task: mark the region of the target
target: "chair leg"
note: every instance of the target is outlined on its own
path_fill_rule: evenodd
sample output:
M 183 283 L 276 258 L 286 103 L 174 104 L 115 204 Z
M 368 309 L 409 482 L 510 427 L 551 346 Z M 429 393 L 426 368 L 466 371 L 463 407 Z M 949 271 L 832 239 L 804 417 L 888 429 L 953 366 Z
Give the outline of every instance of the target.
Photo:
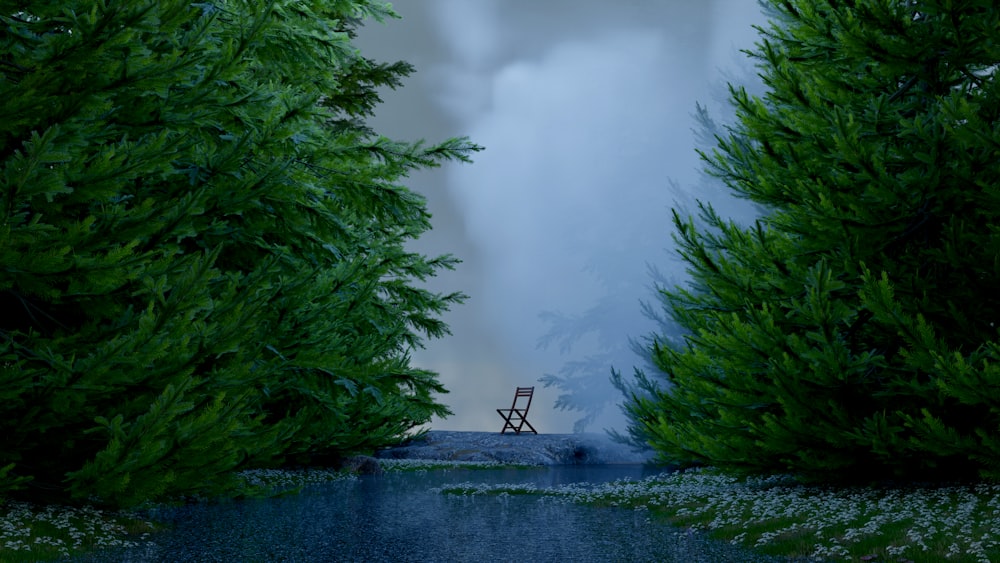
M 510 409 L 495 409 L 504 420 L 504 425 L 500 434 L 505 434 L 508 429 L 512 430 L 515 434 L 520 434 L 526 425 L 531 432 L 537 435 L 537 431 L 526 419 L 531 402 L 531 393 L 526 394 L 522 392 L 522 388 L 518 388 L 514 401 Z M 527 405 L 523 408 L 517 408 L 518 400 L 520 397 L 528 397 Z
M 504 420 L 504 425 L 501 434 L 504 434 L 508 428 L 514 431 L 516 434 L 519 433 L 519 428 L 515 426 L 511 419 L 514 415 L 514 412 L 510 409 L 496 409 L 498 413 Z M 508 414 L 504 414 L 505 411 L 509 411 Z
M 537 432 L 529 422 L 525 419 L 522 420 L 522 425 L 520 426 L 526 426 L 530 429 L 532 433 L 537 434 Z M 521 428 L 518 429 L 518 435 L 521 431 Z

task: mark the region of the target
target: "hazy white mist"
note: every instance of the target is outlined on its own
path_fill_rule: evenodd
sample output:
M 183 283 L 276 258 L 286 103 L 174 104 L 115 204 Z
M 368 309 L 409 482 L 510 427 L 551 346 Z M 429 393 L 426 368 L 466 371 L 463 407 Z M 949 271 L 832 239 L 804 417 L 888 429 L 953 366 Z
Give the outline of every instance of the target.
M 428 198 L 435 228 L 414 246 L 427 254 L 453 253 L 464 261 L 458 271 L 441 274 L 430 286 L 441 291 L 462 290 L 471 296 L 467 303 L 444 316 L 454 334 L 413 353 L 415 364 L 437 371 L 451 393 L 440 398 L 456 415 L 431 423 L 434 429 L 499 431 L 502 422 L 494 409 L 509 406 L 515 386 L 537 385 L 530 421 L 542 433 L 570 432 L 577 415 L 552 408 L 559 390 L 541 388 L 538 378 L 588 350 L 586 338 L 564 356 L 555 346 L 540 350 L 536 343 L 548 329 L 538 314 L 553 309 L 573 316 L 589 308 L 607 291 L 624 291 L 634 310 L 615 317 L 621 325 L 608 328 L 625 339 L 654 329 L 640 314 L 639 299 L 650 299 L 647 262 L 680 277 L 684 267 L 671 254 L 671 182 L 690 192 L 697 184 L 699 161 L 694 149 L 693 114 L 696 101 L 716 107 L 724 88 L 723 73 L 751 67 L 737 50 L 751 47 L 757 36 L 751 25 L 765 23 L 755 0 L 638 0 L 615 2 L 552 0 L 400 0 L 393 6 L 404 19 L 365 26 L 358 42 L 368 58 L 410 61 L 418 70 L 399 91 L 387 91 L 372 126 L 389 137 L 413 140 L 467 135 L 486 148 L 472 165 L 455 165 L 413 175 L 408 185 Z M 746 208 L 716 194 L 691 193 L 691 197 L 708 198 L 725 214 L 746 214 Z M 614 410 L 588 430 L 621 425 L 622 417 Z M 618 369 L 631 373 L 631 365 L 617 365 Z

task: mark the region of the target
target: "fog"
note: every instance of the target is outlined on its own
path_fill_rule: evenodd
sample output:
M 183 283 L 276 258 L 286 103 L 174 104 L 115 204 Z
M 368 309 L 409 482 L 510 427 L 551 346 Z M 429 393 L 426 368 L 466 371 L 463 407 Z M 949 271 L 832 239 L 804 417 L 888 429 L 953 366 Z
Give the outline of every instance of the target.
M 443 272 L 428 285 L 438 291 L 464 291 L 471 298 L 444 316 L 454 335 L 430 341 L 413 355 L 415 365 L 436 371 L 451 393 L 438 397 L 455 415 L 430 423 L 435 430 L 499 431 L 503 423 L 494 409 L 509 406 L 515 386 L 537 386 L 529 420 L 541 433 L 571 432 L 583 413 L 555 408 L 562 390 L 538 382 L 546 374 L 558 378 L 583 364 L 609 362 L 628 375 L 643 359 L 627 352 L 627 338 L 645 335 L 657 327 L 641 313 L 640 301 L 654 299 L 648 265 L 680 280 L 685 269 L 672 252 L 670 209 L 681 198 L 708 199 L 724 216 L 749 217 L 748 205 L 705 187 L 693 132 L 696 101 L 723 116 L 726 76 L 754 72 L 739 49 L 752 47 L 757 35 L 751 24 L 765 23 L 755 0 L 639 0 L 611 2 L 554 0 L 402 0 L 392 4 L 403 19 L 365 25 L 357 41 L 365 56 L 384 61 L 403 59 L 417 67 L 402 89 L 385 92 L 372 126 L 383 135 L 406 140 L 435 140 L 466 135 L 485 148 L 471 165 L 458 164 L 413 174 L 406 185 L 426 196 L 435 227 L 412 246 L 427 254 L 451 253 L 464 261 L 455 272 Z M 588 394 L 600 400 L 621 399 L 607 382 L 611 364 L 586 376 L 595 379 Z M 622 429 L 625 420 L 616 407 L 602 410 L 585 430 Z M 552 336 L 548 346 L 539 346 L 546 334 Z

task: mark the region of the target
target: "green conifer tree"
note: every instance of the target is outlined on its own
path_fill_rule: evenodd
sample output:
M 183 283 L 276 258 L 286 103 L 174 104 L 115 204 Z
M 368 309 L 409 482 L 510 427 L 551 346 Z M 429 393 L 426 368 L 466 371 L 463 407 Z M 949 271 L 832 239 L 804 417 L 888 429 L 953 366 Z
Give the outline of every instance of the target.
M 384 64 L 365 59 L 352 45 L 353 29 L 364 19 L 392 16 L 386 5 L 371 1 L 109 1 L 77 0 L 57 3 L 0 2 L 0 223 L 0 468 L 0 493 L 31 478 L 24 493 L 65 495 L 123 505 L 182 494 L 212 494 L 229 487 L 233 468 L 277 462 L 291 454 L 336 453 L 373 448 L 448 410 L 431 396 L 444 391 L 434 374 L 410 365 L 409 350 L 448 331 L 437 316 L 464 296 L 436 294 L 418 287 L 419 282 L 456 262 L 451 256 L 429 257 L 407 251 L 404 244 L 431 227 L 423 199 L 399 183 L 411 170 L 466 156 L 479 148 L 459 138 L 432 146 L 386 140 L 364 125 L 378 101 L 376 88 L 396 85 L 411 69 L 406 63 Z
M 699 223 L 675 214 L 678 246 L 694 280 L 689 287 L 664 292 L 673 316 L 691 332 L 679 349 L 654 343 L 651 354 L 671 382 L 652 397 L 636 396 L 630 408 L 665 459 L 755 471 L 793 471 L 807 478 L 1000 475 L 1000 408 L 996 282 L 1000 277 L 998 121 L 1000 98 L 995 72 L 1000 61 L 1000 7 L 987 0 L 945 0 L 823 2 L 770 0 L 777 14 L 755 50 L 768 92 L 759 98 L 733 88 L 739 123 L 707 159 L 711 170 L 738 194 L 762 206 L 768 215 L 748 229 L 721 219 L 710 207 L 702 206 Z

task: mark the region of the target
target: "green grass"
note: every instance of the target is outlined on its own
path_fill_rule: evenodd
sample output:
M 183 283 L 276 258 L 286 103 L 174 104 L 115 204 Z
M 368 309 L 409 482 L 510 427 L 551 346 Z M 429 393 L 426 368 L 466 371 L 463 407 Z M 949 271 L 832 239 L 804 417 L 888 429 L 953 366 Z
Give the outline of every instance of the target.
M 76 507 L 53 505 L 37 505 L 21 502 L 8 502 L 0 505 L 0 561 L 5 563 L 54 560 L 107 548 L 135 546 L 163 528 L 130 512 L 109 512 L 86 506 Z M 242 471 L 236 475 L 243 481 L 242 488 L 246 496 L 266 496 L 294 490 L 308 484 L 353 479 L 353 475 L 335 470 L 313 469 L 290 470 L 268 469 Z
M 73 507 L 53 505 L 40 506 L 19 502 L 7 502 L 0 506 L 0 560 L 7 562 L 49 561 L 102 548 L 132 546 L 143 540 L 157 529 L 155 524 L 126 513 L 101 511 L 90 507 Z
M 740 478 L 709 470 L 672 473 L 639 481 L 625 480 L 597 486 L 583 484 L 541 489 L 532 485 L 463 483 L 438 489 L 446 495 L 549 495 L 596 506 L 610 506 L 647 510 L 651 518 L 662 519 L 679 527 L 702 531 L 710 536 L 772 555 L 860 562 L 1000 562 L 1000 485 L 900 487 L 827 487 L 799 485 L 787 477 Z M 0 562 L 47 561 L 106 547 L 127 546 L 143 540 L 158 529 L 156 525 L 128 513 L 103 512 L 92 508 L 45 506 L 9 502 L 0 506 Z M 318 470 L 257 470 L 241 474 L 249 488 L 282 490 L 311 483 L 354 478 L 341 472 Z M 417 471 L 462 469 L 539 468 L 535 466 L 514 466 L 490 462 L 382 460 L 385 471 Z
M 74 507 L 54 505 L 36 505 L 20 502 L 7 502 L 0 505 L 0 559 L 3 563 L 49 561 L 106 548 L 133 546 L 149 537 L 162 527 L 127 512 L 109 512 L 90 507 Z M 255 469 L 238 473 L 245 496 L 264 496 L 294 492 L 307 484 L 356 479 L 352 474 L 335 470 L 309 468 L 292 470 L 276 469 Z M 468 462 L 409 460 L 379 460 L 386 472 L 461 469 L 537 468 L 537 466 L 503 464 L 494 462 Z
M 788 477 L 740 478 L 708 470 L 673 473 L 637 481 L 619 481 L 596 487 L 569 486 L 546 489 L 511 484 L 489 485 L 467 483 L 442 489 L 445 494 L 473 495 L 530 494 L 559 496 L 573 502 L 649 510 L 650 516 L 767 554 L 790 557 L 859 562 L 1000 562 L 1000 485 L 899 487 L 824 487 L 799 485 Z

